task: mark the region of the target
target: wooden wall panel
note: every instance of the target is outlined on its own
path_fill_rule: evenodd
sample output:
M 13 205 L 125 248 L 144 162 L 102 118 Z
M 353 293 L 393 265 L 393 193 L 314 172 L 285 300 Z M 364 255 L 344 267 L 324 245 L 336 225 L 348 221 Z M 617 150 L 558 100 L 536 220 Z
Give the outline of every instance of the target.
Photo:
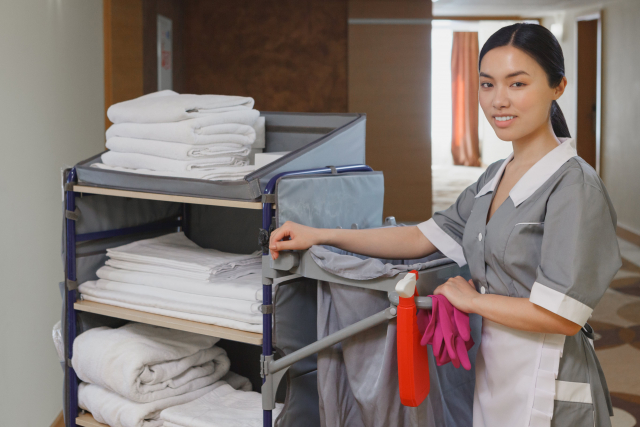
M 184 93 L 184 78 L 183 37 L 184 23 L 183 8 L 184 2 L 181 0 L 143 0 L 143 21 L 144 65 L 143 75 L 144 94 L 158 91 L 157 48 L 157 15 L 159 14 L 172 19 L 173 39 L 172 49 L 173 53 L 172 63 L 173 67 L 173 90 L 179 93 Z
M 143 95 L 143 25 L 142 0 L 103 0 L 104 14 L 105 99 L 105 111 L 112 104 Z M 105 128 L 111 123 L 105 118 Z
M 185 8 L 184 54 L 185 58 L 185 91 L 191 93 L 209 93 L 252 96 L 256 101 L 256 108 L 264 111 L 347 112 L 347 0 L 341 0 L 192 0 L 183 0 Z
M 385 216 L 392 215 L 402 221 L 423 221 L 429 218 L 432 212 L 430 114 L 431 24 L 412 25 L 408 23 L 397 25 L 387 23 L 371 24 L 353 24 L 349 24 L 349 111 L 367 113 L 367 163 L 375 169 L 383 171 L 385 178 Z M 396 13 L 390 14 L 390 9 L 379 7 L 376 14 L 371 13 L 365 17 L 376 19 L 428 19 L 424 12 L 415 2 L 409 1 L 405 8 L 397 9 L 417 12 L 411 16 L 404 14 L 399 18 Z M 358 18 L 362 18 L 362 7 L 351 7 L 359 13 Z M 421 6 L 430 6 L 431 2 L 420 2 Z
M 431 18 L 432 12 L 432 8 L 431 1 L 421 0 L 349 0 L 349 19 L 426 19 Z

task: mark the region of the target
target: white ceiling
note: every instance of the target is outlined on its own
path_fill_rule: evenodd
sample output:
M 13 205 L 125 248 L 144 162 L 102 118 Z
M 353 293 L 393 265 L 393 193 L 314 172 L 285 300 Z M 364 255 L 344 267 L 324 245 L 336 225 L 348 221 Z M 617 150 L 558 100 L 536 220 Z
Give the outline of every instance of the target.
M 433 16 L 501 16 L 514 15 L 532 17 L 548 15 L 567 9 L 590 6 L 594 6 L 599 4 L 612 3 L 620 0 L 439 0 L 433 4 Z

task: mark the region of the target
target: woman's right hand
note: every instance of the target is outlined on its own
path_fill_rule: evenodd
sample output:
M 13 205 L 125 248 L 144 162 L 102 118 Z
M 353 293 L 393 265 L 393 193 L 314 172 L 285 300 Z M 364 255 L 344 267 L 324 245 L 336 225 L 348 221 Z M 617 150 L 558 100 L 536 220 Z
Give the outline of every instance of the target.
M 316 228 L 306 226 L 289 221 L 287 221 L 280 227 L 274 230 L 271 234 L 269 246 L 271 255 L 274 260 L 278 258 L 280 251 L 287 250 L 304 250 L 316 244 L 321 244 L 321 230 Z

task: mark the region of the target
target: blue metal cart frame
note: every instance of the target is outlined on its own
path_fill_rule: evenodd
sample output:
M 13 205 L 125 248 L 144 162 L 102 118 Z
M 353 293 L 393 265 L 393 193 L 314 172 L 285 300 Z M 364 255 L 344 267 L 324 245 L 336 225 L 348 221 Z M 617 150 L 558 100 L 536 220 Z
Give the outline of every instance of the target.
M 75 305 L 77 296 L 76 243 L 85 241 L 102 239 L 149 231 L 175 228 L 179 227 L 186 228 L 187 224 L 187 208 L 183 209 L 183 215 L 179 219 L 144 225 L 92 233 L 76 234 L 76 222 L 78 218 L 75 199 L 76 194 L 73 190 L 73 185 L 77 183 L 77 171 L 73 167 L 69 172 L 65 181 L 65 268 L 66 272 L 65 283 L 65 301 L 66 305 L 65 322 L 66 347 L 65 364 L 66 373 L 65 378 L 65 389 L 69 394 L 66 399 L 66 406 L 65 410 L 67 426 L 75 427 L 78 414 L 78 378 L 71 364 L 73 353 L 73 345 L 77 330 Z M 263 196 L 273 195 L 275 190 L 278 179 L 285 176 L 341 173 L 352 172 L 369 172 L 374 170 L 370 167 L 362 164 L 294 171 L 281 173 L 271 178 L 263 192 L 262 225 L 263 229 L 260 237 L 268 243 L 268 238 L 273 225 L 273 219 L 275 211 L 272 201 Z M 272 323 L 272 290 L 273 278 L 263 277 L 263 341 L 262 352 L 263 358 L 273 358 Z M 263 421 L 265 427 L 272 427 L 272 410 L 264 410 Z M 263 257 L 268 255 L 268 248 L 264 248 Z

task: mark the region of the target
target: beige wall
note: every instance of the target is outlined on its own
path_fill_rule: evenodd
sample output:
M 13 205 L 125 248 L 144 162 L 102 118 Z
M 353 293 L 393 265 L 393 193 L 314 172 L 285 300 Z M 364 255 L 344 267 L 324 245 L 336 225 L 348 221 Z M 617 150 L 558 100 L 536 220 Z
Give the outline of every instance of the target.
M 100 151 L 103 147 L 104 111 L 102 23 L 102 4 L 100 0 L 17 0 L 0 2 L 0 51 L 3 55 L 0 70 L 0 195 L 2 202 L 0 213 L 0 286 L 2 290 L 0 301 L 0 421 L 1 426 L 48 427 L 62 408 L 62 373 L 51 338 L 51 328 L 60 316 L 61 301 L 57 284 L 64 278 L 60 256 L 61 236 L 61 204 L 60 167 L 74 163 Z
M 638 44 L 640 37 L 640 3 L 636 0 L 628 0 L 608 6 L 604 11 L 603 22 L 603 62 L 602 175 L 618 213 L 618 224 L 640 235 L 640 81 L 637 76 L 640 65 L 640 51 Z
M 603 35 L 602 93 L 601 175 L 614 204 L 618 217 L 618 225 L 640 235 L 640 119 L 640 82 L 637 76 L 640 65 L 640 50 L 637 45 L 640 38 L 640 3 L 636 0 L 622 0 L 603 7 L 593 7 L 586 9 L 566 10 L 564 34 L 562 43 L 569 85 L 559 103 L 566 117 L 571 133 L 575 135 L 575 117 L 576 101 L 575 78 L 575 18 L 601 10 Z

